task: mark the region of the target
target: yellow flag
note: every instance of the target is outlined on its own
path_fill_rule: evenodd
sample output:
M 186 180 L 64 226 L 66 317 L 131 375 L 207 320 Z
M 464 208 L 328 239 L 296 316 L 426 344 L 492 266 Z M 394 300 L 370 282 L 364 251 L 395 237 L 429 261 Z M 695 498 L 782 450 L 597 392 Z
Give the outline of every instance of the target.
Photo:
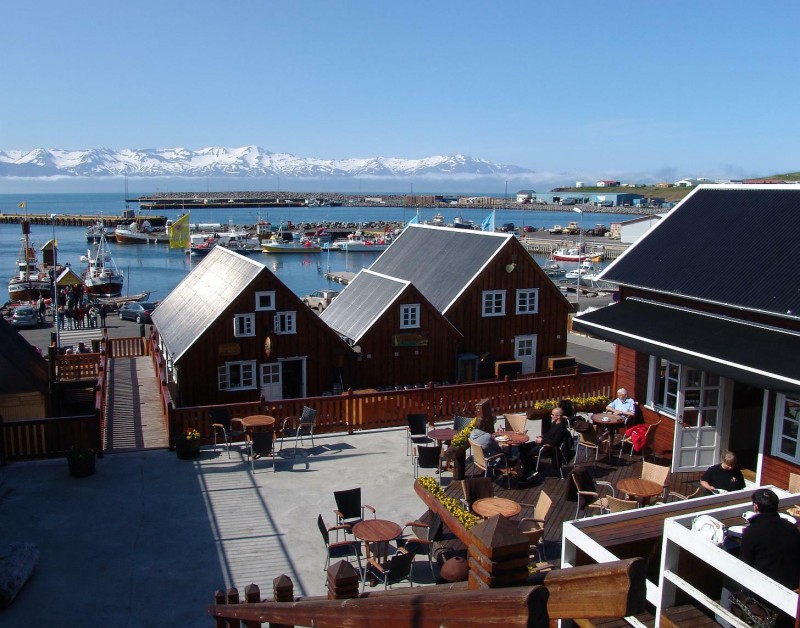
M 18 208 L 23 209 L 27 208 L 26 207 L 26 201 L 25 201 L 18 203 Z
M 174 222 L 173 223 L 170 228 L 170 248 L 188 248 L 190 239 L 189 236 L 189 213 L 186 213 Z

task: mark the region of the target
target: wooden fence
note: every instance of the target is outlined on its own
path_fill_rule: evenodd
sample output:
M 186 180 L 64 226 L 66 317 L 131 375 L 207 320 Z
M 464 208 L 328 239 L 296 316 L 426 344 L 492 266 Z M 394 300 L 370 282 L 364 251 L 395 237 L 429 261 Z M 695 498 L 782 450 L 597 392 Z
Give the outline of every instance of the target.
M 74 446 L 90 447 L 96 451 L 98 456 L 102 456 L 102 439 L 101 420 L 99 412 L 95 411 L 92 415 L 39 419 L 5 422 L 0 417 L 0 466 L 15 460 L 38 459 L 65 457 L 70 448 Z

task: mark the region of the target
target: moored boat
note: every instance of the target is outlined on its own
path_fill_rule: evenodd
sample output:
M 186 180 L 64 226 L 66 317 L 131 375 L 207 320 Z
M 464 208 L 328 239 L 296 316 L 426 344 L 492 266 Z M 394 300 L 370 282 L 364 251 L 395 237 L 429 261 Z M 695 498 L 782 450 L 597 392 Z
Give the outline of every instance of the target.
M 592 262 L 587 259 L 580 263 L 578 267 L 565 273 L 565 279 L 577 279 L 578 277 L 583 278 L 590 276 L 595 277 L 600 271 L 599 267 L 594 266 Z
M 596 263 L 602 261 L 604 255 L 603 251 L 583 251 L 578 247 L 562 247 L 554 250 L 551 256 L 553 260 L 560 261 L 564 261 L 581 262 L 587 260 Z
M 372 238 L 364 236 L 362 232 L 357 232 L 347 236 L 346 240 L 338 242 L 338 249 L 349 252 L 369 252 L 385 250 L 390 245 L 390 241 L 385 238 Z
M 150 225 L 149 221 L 145 220 L 140 222 L 136 221 L 129 224 L 128 228 L 122 227 L 118 227 L 114 230 L 115 242 L 121 244 L 139 244 L 162 243 L 169 243 L 169 234 L 164 230 L 156 230 Z
M 89 226 L 86 231 L 87 241 L 90 242 L 95 242 L 99 239 L 101 231 L 109 242 L 113 242 L 116 240 L 115 229 L 111 227 L 103 226 L 101 222 Z
M 261 242 L 261 251 L 268 253 L 319 253 L 323 250 L 319 243 L 310 238 L 294 233 L 291 240 L 285 239 L 281 230 L 270 238 Z
M 51 276 L 40 267 L 36 250 L 30 240 L 30 222 L 25 219 L 22 223 L 23 236 L 21 240 L 21 244 L 16 267 L 16 273 L 9 281 L 8 290 L 9 298 L 13 301 L 32 301 L 37 299 L 41 296 L 48 299 L 51 295 Z
M 88 293 L 94 297 L 117 297 L 121 295 L 124 279 L 123 273 L 117 269 L 116 264 L 107 245 L 107 241 L 102 231 L 99 239 L 91 249 L 87 250 L 87 255 L 81 257 L 81 262 L 87 264 L 87 268 L 83 273 L 82 277 Z

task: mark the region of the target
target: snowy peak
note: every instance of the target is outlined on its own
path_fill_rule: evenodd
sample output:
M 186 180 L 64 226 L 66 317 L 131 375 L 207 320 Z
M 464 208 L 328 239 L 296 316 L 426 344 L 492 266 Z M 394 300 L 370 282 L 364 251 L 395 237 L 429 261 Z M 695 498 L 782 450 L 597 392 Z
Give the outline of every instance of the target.
M 343 178 L 367 176 L 378 177 L 402 177 L 428 175 L 502 175 L 525 174 L 533 171 L 511 165 L 498 165 L 491 162 L 458 154 L 414 159 L 380 157 L 331 160 L 298 157 L 283 153 L 273 153 L 257 146 L 246 146 L 237 148 L 208 147 L 197 150 L 183 148 L 114 150 L 103 148 L 84 150 L 37 149 L 26 151 L 14 150 L 0 151 L 0 177 L 50 177 L 54 176 L 97 177 L 125 175 L 143 177 L 176 176 L 195 177 L 222 176 L 258 177 L 266 176 Z

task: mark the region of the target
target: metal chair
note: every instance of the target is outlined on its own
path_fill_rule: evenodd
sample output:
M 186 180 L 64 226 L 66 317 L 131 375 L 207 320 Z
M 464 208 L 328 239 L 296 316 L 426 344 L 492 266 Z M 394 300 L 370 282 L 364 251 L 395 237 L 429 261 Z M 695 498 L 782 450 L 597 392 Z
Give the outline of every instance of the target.
M 601 496 L 598 487 L 602 486 L 610 488 L 611 496 L 616 497 L 615 490 L 612 483 L 605 481 L 599 481 L 591 480 L 591 486 L 585 479 L 588 475 L 584 475 L 578 472 L 574 472 L 570 474 L 577 491 L 577 500 L 575 517 L 577 520 L 582 502 L 588 502 L 584 508 L 584 511 L 595 510 L 600 513 L 606 512 L 608 505 L 608 501 L 605 496 Z
M 442 448 L 442 444 L 437 444 L 429 446 L 419 445 L 415 447 L 412 453 L 412 463 L 415 479 L 419 478 L 419 469 L 433 469 L 440 471 L 441 466 Z M 440 473 L 436 477 L 441 485 Z
M 616 513 L 636 509 L 638 506 L 638 502 L 633 500 L 628 500 L 617 498 L 613 496 L 609 496 L 605 498 L 607 501 L 607 505 L 605 511 L 607 513 Z
M 578 440 L 576 446 L 576 450 L 575 463 L 577 464 L 579 455 L 582 449 L 585 451 L 586 458 L 588 461 L 589 451 L 594 450 L 595 452 L 595 464 L 599 455 L 599 447 L 597 441 L 597 434 L 594 426 L 589 425 L 584 431 L 578 431 Z
M 525 433 L 525 428 L 528 418 L 526 413 L 508 413 L 503 415 L 505 419 L 506 429 L 521 434 Z
M 652 434 L 655 427 L 661 423 L 661 419 L 655 422 L 647 424 L 647 426 L 644 438 L 644 443 L 641 450 L 643 463 L 645 460 L 646 452 L 652 438 Z M 621 459 L 623 453 L 624 447 L 626 444 L 630 445 L 630 455 L 634 456 L 634 444 L 631 436 L 623 435 L 622 439 L 620 442 L 620 450 L 618 459 Z
M 432 577 L 435 577 L 434 571 L 433 548 L 434 544 L 442 539 L 443 531 L 443 522 L 438 514 L 434 514 L 431 519 L 430 525 L 419 521 L 407 522 L 404 527 L 404 531 L 409 527 L 416 535 L 407 539 L 403 548 L 407 552 L 414 555 L 426 553 L 429 558 Z
M 372 558 L 368 559 L 362 582 L 362 592 L 368 577 L 384 584 L 384 589 L 388 589 L 389 587 L 402 581 L 407 580 L 412 588 L 413 586 L 413 581 L 411 569 L 414 557 L 413 553 L 407 552 L 402 549 L 398 549 L 398 551 L 382 565 L 377 561 Z
M 474 465 L 484 472 L 484 477 L 488 477 L 489 471 L 493 474 L 498 470 L 505 471 L 508 487 L 510 490 L 510 470 L 507 455 L 502 452 L 486 457 L 481 446 L 468 438 L 472 455 Z
M 281 445 L 279 451 L 282 450 L 284 440 L 291 437 L 293 431 L 295 439 L 293 450 L 295 455 L 297 455 L 298 447 L 298 442 L 304 445 L 304 437 L 309 435 L 311 440 L 312 450 L 315 449 L 314 432 L 317 411 L 312 407 L 304 406 L 300 417 L 288 417 L 283 421 Z
M 248 454 L 252 473 L 254 474 L 254 465 L 256 458 L 272 457 L 272 471 L 276 472 L 276 466 L 273 435 L 273 431 L 261 431 L 250 434 L 248 442 Z
M 533 517 L 528 517 L 520 519 L 520 526 L 521 530 L 529 539 L 530 546 L 536 548 L 538 555 L 541 560 L 547 560 L 544 549 L 544 540 L 543 536 L 546 523 L 546 518 L 552 506 L 552 500 L 546 492 L 542 491 L 540 494 L 534 509 Z
M 324 570 L 327 570 L 332 559 L 338 559 L 347 558 L 349 562 L 350 557 L 355 556 L 358 562 L 360 572 L 362 571 L 361 560 L 361 543 L 358 541 L 345 541 L 330 543 L 330 531 L 337 531 L 337 537 L 339 531 L 345 529 L 349 530 L 349 526 L 344 526 L 340 525 L 329 527 L 325 524 L 321 514 L 318 517 L 318 527 L 325 543 L 327 555 Z
M 428 418 L 427 414 L 406 414 L 407 428 L 407 455 L 410 455 L 412 443 L 417 445 L 424 444 L 429 444 L 433 442 L 427 435 L 428 427 Z
M 665 466 L 653 464 L 654 463 L 643 462 L 642 465 L 641 479 L 653 481 L 663 487 L 662 493 L 662 497 L 666 495 L 668 488 L 670 473 L 670 468 Z
M 453 430 L 460 431 L 465 428 L 473 421 L 473 417 L 469 417 L 465 416 L 455 415 L 453 421 Z
M 365 508 L 373 513 L 373 518 L 376 518 L 376 510 L 373 506 L 361 503 L 361 487 L 333 492 L 336 505 L 334 512 L 337 517 L 337 525 L 342 525 L 347 526 L 348 530 L 353 525 L 364 519 Z
M 553 467 L 559 475 L 560 478 L 563 479 L 563 473 L 562 466 L 569 462 L 567 459 L 568 456 L 565 451 L 565 444 L 563 443 L 557 447 L 552 444 L 542 444 L 537 455 L 537 461 L 535 469 L 536 473 L 538 476 L 540 464 L 542 457 L 549 458 Z
M 216 452 L 218 434 L 221 435 L 230 459 L 230 444 L 234 438 L 241 438 L 245 436 L 245 430 L 233 430 L 231 426 L 232 420 L 229 409 L 225 407 L 210 408 L 209 412 L 214 440 L 214 451 Z

